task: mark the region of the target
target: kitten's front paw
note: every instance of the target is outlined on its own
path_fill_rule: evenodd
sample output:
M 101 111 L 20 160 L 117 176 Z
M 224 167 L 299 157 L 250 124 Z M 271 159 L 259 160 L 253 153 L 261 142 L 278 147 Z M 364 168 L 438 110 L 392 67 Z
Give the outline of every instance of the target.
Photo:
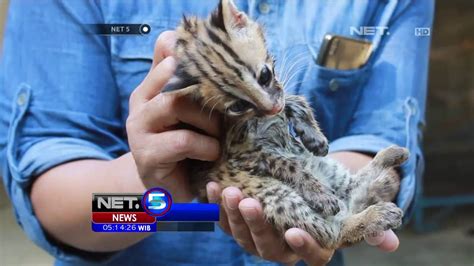
M 320 214 L 325 217 L 332 216 L 336 215 L 340 210 L 339 201 L 334 195 L 330 194 L 321 194 L 315 195 L 317 194 L 313 193 L 312 197 L 304 197 L 307 201 L 309 206 L 316 212 Z
M 315 131 L 313 128 L 308 127 L 305 131 L 305 132 L 306 133 L 301 135 L 301 140 L 304 146 L 311 152 L 316 156 L 326 156 L 328 153 L 329 146 L 328 145 L 328 141 L 326 137 L 320 132 Z

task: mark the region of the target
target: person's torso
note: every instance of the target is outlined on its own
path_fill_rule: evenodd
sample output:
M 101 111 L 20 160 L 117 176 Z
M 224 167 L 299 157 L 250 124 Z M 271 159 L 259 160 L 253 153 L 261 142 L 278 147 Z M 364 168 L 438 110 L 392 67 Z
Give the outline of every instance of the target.
M 378 43 L 376 31 L 363 36 L 355 36 L 361 29 L 378 27 L 382 30 L 395 8 L 394 1 L 313 1 L 255 0 L 236 0 L 237 7 L 264 25 L 269 49 L 276 59 L 276 69 L 280 79 L 285 82 L 285 89 L 287 93 L 304 95 L 310 102 L 315 110 L 316 117 L 329 140 L 333 140 L 344 135 L 361 93 L 361 87 L 370 69 L 368 65 L 352 70 L 339 70 L 327 68 L 316 64 L 316 58 L 325 34 L 333 34 L 356 38 L 374 40 L 374 47 Z M 110 36 L 110 48 L 112 63 L 121 97 L 122 107 L 122 118 L 124 122 L 128 114 L 128 99 L 131 92 L 143 79 L 149 69 L 153 54 L 154 43 L 159 34 L 167 30 L 172 30 L 179 24 L 183 14 L 206 18 L 217 5 L 217 1 L 175 1 L 160 0 L 156 1 L 140 1 L 125 7 L 122 2 L 112 1 L 101 1 L 105 23 L 145 23 L 151 26 L 151 34 L 135 36 Z

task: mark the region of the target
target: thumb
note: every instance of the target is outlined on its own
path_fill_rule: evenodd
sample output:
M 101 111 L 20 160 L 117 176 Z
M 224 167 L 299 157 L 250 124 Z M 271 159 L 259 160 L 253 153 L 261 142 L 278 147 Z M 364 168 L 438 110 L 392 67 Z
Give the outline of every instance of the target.
M 376 246 L 380 249 L 387 252 L 393 252 L 398 249 L 399 244 L 399 240 L 395 233 L 391 230 L 386 231 L 382 232 L 372 235 L 369 235 L 365 237 L 365 241 L 370 245 L 372 246 Z

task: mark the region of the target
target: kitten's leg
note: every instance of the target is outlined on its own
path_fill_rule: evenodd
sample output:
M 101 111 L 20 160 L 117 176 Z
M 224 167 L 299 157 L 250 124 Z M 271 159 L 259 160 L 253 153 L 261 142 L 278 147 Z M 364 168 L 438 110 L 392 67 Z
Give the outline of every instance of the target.
M 340 237 L 340 244 L 355 243 L 363 239 L 364 236 L 385 231 L 389 229 L 394 229 L 400 226 L 403 213 L 401 209 L 391 202 L 382 202 L 370 206 L 362 212 L 350 216 L 343 221 Z
M 377 153 L 372 161 L 358 172 L 357 175 L 361 181 L 371 181 L 380 175 L 385 170 L 400 166 L 404 162 L 408 159 L 409 154 L 408 149 L 397 146 L 391 146 L 384 149 Z
M 321 131 L 313 115 L 313 112 L 311 108 L 304 97 L 293 95 L 287 95 L 285 101 L 285 114 L 286 116 L 293 126 L 297 134 L 300 138 L 304 146 L 311 152 L 317 156 L 325 156 L 328 151 L 328 141 Z
M 335 215 L 340 211 L 339 200 L 334 194 L 331 188 L 325 186 L 304 168 L 299 161 L 274 154 L 262 152 L 260 155 L 262 159 L 260 164 L 257 165 L 257 170 L 253 169 L 250 170 L 262 176 L 269 175 L 274 177 L 293 187 L 299 191 L 301 195 L 316 212 L 321 214 L 325 217 Z
M 340 222 L 334 220 L 330 221 L 326 220 L 313 210 L 301 196 L 292 188 L 283 182 L 272 177 L 263 177 L 259 175 L 252 175 L 245 171 L 240 171 L 226 167 L 222 167 L 209 174 L 209 177 L 220 184 L 223 189 L 227 187 L 232 186 L 239 188 L 243 193 L 245 197 L 250 197 L 256 199 L 261 203 L 265 216 L 270 223 L 274 225 L 277 231 L 283 234 L 288 228 L 296 227 L 306 231 L 324 247 L 336 248 L 340 227 Z
M 355 176 L 355 181 L 351 186 L 353 187 L 349 206 L 353 213 L 356 213 L 364 209 L 369 205 L 381 201 L 392 200 L 398 191 L 399 187 L 399 183 L 398 176 L 394 168 L 402 164 L 408 157 L 408 151 L 407 149 L 395 146 L 391 146 L 379 152 L 369 164 L 358 172 Z
M 368 198 L 369 204 L 372 203 L 372 204 L 385 201 L 385 202 L 392 201 L 395 197 L 398 192 L 400 185 L 400 179 L 398 174 L 395 170 L 390 168 L 382 172 L 375 180 L 371 182 L 368 188 Z

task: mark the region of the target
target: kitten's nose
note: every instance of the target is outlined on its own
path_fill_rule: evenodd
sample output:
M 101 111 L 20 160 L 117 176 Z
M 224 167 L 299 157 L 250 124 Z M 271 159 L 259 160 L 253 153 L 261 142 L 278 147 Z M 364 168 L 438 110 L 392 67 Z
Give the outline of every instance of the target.
M 273 109 L 269 112 L 270 115 L 274 115 L 277 114 L 282 111 L 283 107 L 280 105 L 274 105 Z
M 275 86 L 271 94 L 272 101 L 274 102 L 272 109 L 266 111 L 265 114 L 268 115 L 275 115 L 281 112 L 284 106 L 284 94 L 282 88 L 279 86 Z
M 270 116 L 275 115 L 281 112 L 284 106 L 284 105 L 278 102 L 279 103 L 274 104 L 272 109 L 264 112 L 266 114 L 264 115 L 268 115 Z

